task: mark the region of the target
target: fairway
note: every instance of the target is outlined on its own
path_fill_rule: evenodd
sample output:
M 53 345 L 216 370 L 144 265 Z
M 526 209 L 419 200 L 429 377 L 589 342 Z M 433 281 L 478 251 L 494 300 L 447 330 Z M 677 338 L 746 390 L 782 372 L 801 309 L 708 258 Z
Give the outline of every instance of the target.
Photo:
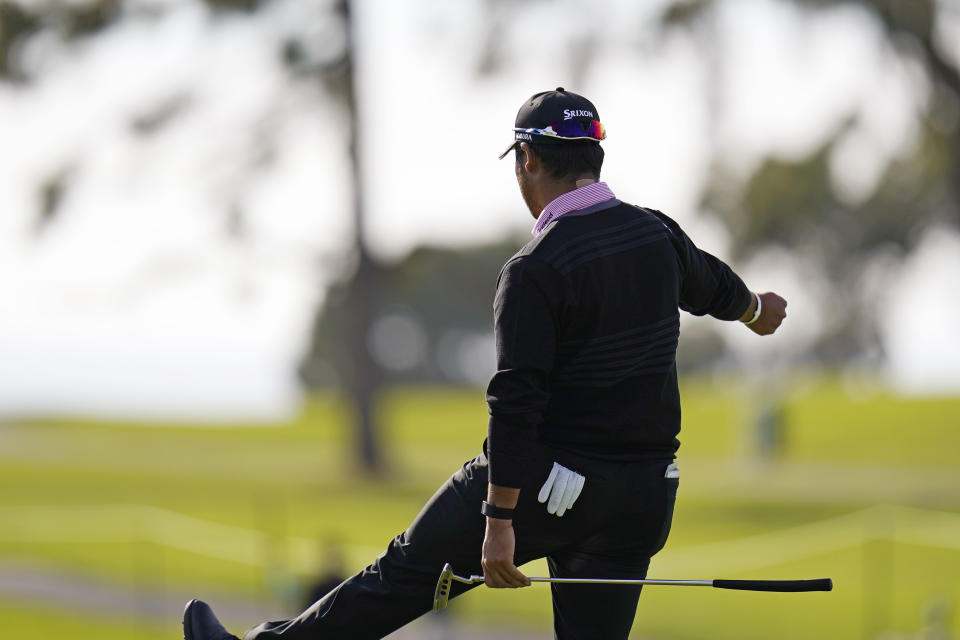
M 352 473 L 345 408 L 332 396 L 315 396 L 293 424 L 217 427 L 56 422 L 8 423 L 0 427 L 0 566 L 37 578 L 34 592 L 0 581 L 0 616 L 12 637 L 178 638 L 182 598 L 196 596 L 210 599 L 235 633 L 263 617 L 283 617 L 296 608 L 298 586 L 317 570 L 320 542 L 333 539 L 342 548 L 348 571 L 360 570 L 410 521 L 438 485 L 465 460 L 475 456 L 485 433 L 486 411 L 481 390 L 403 388 L 389 391 L 379 403 L 392 470 L 386 481 L 363 480 Z M 873 638 L 885 631 L 916 638 L 960 602 L 960 429 L 960 399 L 904 399 L 882 391 L 850 395 L 838 380 L 808 380 L 783 399 L 784 448 L 777 457 L 759 458 L 752 444 L 750 413 L 754 393 L 745 385 L 722 394 L 710 380 L 687 380 L 682 386 L 685 410 L 680 454 L 681 484 L 673 532 L 665 550 L 652 561 L 651 578 L 834 578 L 834 593 L 772 594 L 648 586 L 641 600 L 633 637 L 657 639 L 731 638 L 744 639 Z M 477 590 L 450 604 L 450 619 L 480 622 L 494 616 L 502 627 L 530 629 L 537 638 L 551 635 L 549 587 L 538 585 L 521 591 Z M 89 583 L 93 593 L 130 595 L 132 612 L 114 617 L 93 598 L 89 607 L 65 602 L 63 594 Z M 529 575 L 546 575 L 545 562 L 525 566 Z M 951 633 L 960 634 L 955 614 Z

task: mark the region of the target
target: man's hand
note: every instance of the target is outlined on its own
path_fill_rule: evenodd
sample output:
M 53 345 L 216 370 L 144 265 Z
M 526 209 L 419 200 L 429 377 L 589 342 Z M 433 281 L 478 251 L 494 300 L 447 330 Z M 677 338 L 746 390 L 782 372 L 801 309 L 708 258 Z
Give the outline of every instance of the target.
M 538 502 L 543 503 L 547 502 L 547 512 L 560 517 L 571 508 L 579 496 L 585 482 L 584 476 L 563 466 L 555 461 L 547 480 L 542 486 L 538 496 Z
M 514 588 L 530 586 L 530 581 L 514 566 L 515 536 L 511 520 L 487 518 L 486 533 L 482 548 L 482 564 L 486 586 L 493 588 Z
M 786 315 L 787 301 L 772 291 L 756 295 L 760 302 L 761 310 L 759 318 L 754 322 L 746 326 L 759 335 L 769 335 L 774 333 L 781 324 Z M 757 302 L 753 300 L 745 316 L 747 320 L 754 315 Z M 744 318 L 740 319 L 745 322 Z

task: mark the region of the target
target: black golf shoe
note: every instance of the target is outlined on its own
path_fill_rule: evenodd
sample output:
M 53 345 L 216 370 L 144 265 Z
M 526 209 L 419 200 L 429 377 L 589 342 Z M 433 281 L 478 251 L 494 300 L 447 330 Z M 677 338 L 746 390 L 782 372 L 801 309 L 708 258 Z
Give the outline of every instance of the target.
M 194 599 L 187 603 L 184 611 L 183 620 L 184 640 L 239 640 L 236 636 L 229 633 L 221 624 L 210 607 L 205 602 Z

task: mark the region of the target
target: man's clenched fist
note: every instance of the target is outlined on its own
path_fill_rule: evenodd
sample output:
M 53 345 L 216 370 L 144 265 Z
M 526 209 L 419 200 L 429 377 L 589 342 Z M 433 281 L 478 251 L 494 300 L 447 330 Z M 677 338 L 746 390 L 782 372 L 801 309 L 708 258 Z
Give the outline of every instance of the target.
M 747 325 L 751 330 L 760 335 L 769 335 L 774 333 L 778 329 L 786 315 L 786 311 L 787 301 L 775 293 L 771 292 L 756 294 L 760 304 L 760 315 L 756 321 Z M 755 310 L 755 305 L 751 303 L 750 314 Z

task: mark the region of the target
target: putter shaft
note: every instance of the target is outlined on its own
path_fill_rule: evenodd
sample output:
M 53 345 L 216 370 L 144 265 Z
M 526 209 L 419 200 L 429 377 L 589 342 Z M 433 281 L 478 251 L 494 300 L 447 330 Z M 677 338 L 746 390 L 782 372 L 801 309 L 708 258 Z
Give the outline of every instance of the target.
M 713 586 L 713 580 L 679 580 L 657 579 L 609 579 L 587 578 L 563 578 L 541 577 L 527 577 L 532 582 L 541 582 L 583 584 L 625 584 L 695 586 Z M 450 577 L 456 581 L 466 584 L 474 584 L 484 582 L 484 576 L 472 575 L 468 577 L 462 577 L 454 574 Z
M 702 580 L 632 579 L 564 578 L 540 577 L 529 577 L 530 582 L 542 582 L 580 584 L 667 585 L 680 586 L 702 586 L 723 589 L 775 592 L 794 592 L 831 591 L 833 587 L 832 582 L 829 578 L 806 580 L 734 580 L 724 579 Z M 474 575 L 467 577 L 455 575 L 451 566 L 448 562 L 440 575 L 435 592 L 433 606 L 434 611 L 438 611 L 446 607 L 451 593 L 451 586 L 454 581 L 470 585 L 484 582 L 484 576 Z

